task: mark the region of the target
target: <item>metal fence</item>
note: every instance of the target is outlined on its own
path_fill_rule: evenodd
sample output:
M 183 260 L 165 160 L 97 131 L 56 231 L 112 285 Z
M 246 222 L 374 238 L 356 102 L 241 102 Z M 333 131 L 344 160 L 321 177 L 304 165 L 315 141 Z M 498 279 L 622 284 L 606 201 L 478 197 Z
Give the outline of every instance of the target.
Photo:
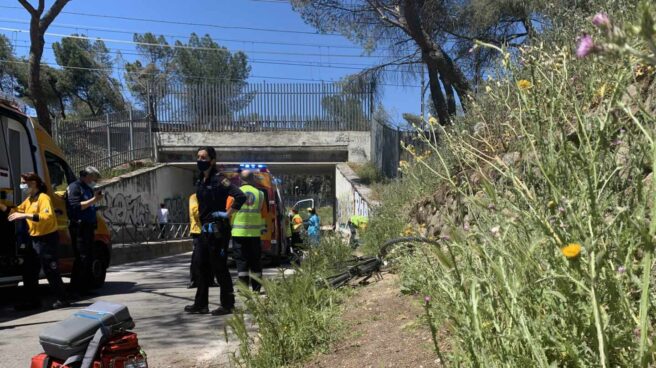
M 85 166 L 92 165 L 102 170 L 114 167 L 131 161 L 145 159 L 152 159 L 154 154 L 153 148 L 152 127 L 147 115 L 143 112 L 137 111 L 127 111 L 90 118 L 71 120 L 57 120 L 53 126 L 53 137 L 64 152 L 73 169 L 77 171 Z
M 398 127 L 391 127 L 386 123 L 373 118 L 371 129 L 371 146 L 372 162 L 377 169 L 387 178 L 394 178 L 398 176 L 399 163 L 402 159 L 407 161 L 411 160 L 411 155 L 402 147 L 410 145 L 423 147 L 423 143 L 417 139 L 419 133 L 414 130 L 402 129 Z
M 190 223 L 169 223 L 161 226 L 155 223 L 133 224 L 135 223 L 108 223 L 112 241 L 113 244 L 126 244 L 135 243 L 158 242 L 164 242 L 176 240 L 186 239 L 190 237 Z
M 373 109 L 373 95 L 368 87 L 355 90 L 336 83 L 273 84 L 269 83 L 209 83 L 187 84 L 168 81 L 149 87 L 147 108 L 159 131 L 298 131 L 368 131 Z

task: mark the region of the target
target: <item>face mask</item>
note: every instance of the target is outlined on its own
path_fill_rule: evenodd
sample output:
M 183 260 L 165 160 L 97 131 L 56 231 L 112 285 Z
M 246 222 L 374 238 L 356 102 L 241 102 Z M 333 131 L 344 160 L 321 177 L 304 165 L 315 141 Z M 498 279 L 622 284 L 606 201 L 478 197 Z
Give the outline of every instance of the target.
M 21 183 L 20 185 L 20 189 L 23 195 L 27 195 L 29 192 L 29 187 L 27 183 Z
M 203 172 L 207 171 L 210 167 L 211 166 L 211 162 L 209 161 L 198 160 L 197 162 L 197 166 L 200 171 Z

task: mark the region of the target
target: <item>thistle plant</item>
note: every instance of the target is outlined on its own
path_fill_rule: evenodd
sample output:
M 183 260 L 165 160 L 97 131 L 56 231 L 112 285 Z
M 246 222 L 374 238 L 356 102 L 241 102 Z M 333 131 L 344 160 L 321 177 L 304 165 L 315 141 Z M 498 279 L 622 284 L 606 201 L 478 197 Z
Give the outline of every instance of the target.
M 654 25 L 651 8 L 646 3 L 641 7 L 638 25 L 622 28 L 603 12 L 591 19 L 590 33 L 580 37 L 577 47 L 534 44 L 521 50 L 516 65 L 504 49 L 482 43 L 478 47 L 492 47 L 507 56 L 481 96 L 472 103 L 467 115 L 448 128 L 428 123 L 418 133 L 421 144 L 433 153 L 426 157 L 416 147 L 410 152 L 416 159 L 404 164 L 404 172 L 420 168 L 440 181 L 439 189 L 459 199 L 455 214 L 443 210 L 449 234 L 441 239 L 455 260 L 443 256 L 443 250 L 434 248 L 430 254 L 404 257 L 401 277 L 405 287 L 430 298 L 430 309 L 426 309 L 431 329 L 444 329 L 456 343 L 450 351 L 440 352 L 447 366 L 615 367 L 656 365 L 654 338 L 654 299 L 656 292 L 652 278 L 656 232 L 655 181 L 651 179 L 655 168 L 656 107 L 649 104 L 656 96 L 653 86 L 656 76 L 646 66 L 654 66 Z

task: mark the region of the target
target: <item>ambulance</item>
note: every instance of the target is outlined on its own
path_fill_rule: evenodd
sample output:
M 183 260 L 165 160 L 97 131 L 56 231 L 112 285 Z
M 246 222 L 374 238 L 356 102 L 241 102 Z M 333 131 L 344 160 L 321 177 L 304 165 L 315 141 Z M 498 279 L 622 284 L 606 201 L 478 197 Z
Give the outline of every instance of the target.
M 24 199 L 19 187 L 21 173 L 36 172 L 47 184 L 47 193 L 52 199 L 58 223 L 59 241 L 59 265 L 62 275 L 70 276 L 74 261 L 74 256 L 68 227 L 69 223 L 64 196 L 68 185 L 77 179 L 65 159 L 62 151 L 57 146 L 52 138 L 36 121 L 22 112 L 18 103 L 0 95 L 0 201 L 11 208 L 21 203 Z M 22 268 L 25 245 L 17 243 L 15 224 L 8 221 L 6 214 L 0 212 L 0 287 L 17 285 L 22 279 Z M 91 285 L 97 288 L 103 286 L 111 255 L 111 244 L 109 230 L 103 218 L 98 215 L 98 226 L 95 236 L 95 258 L 92 263 L 92 276 Z
M 264 260 L 271 264 L 276 265 L 287 255 L 287 243 L 286 234 L 284 226 L 289 226 L 284 204 L 279 188 L 279 180 L 274 177 L 266 165 L 262 164 L 244 163 L 237 165 L 226 165 L 222 167 L 220 171 L 236 185 L 241 187 L 240 174 L 241 170 L 248 170 L 254 173 L 256 183 L 255 187 L 263 192 L 268 205 L 266 219 L 267 231 L 261 236 L 262 244 L 262 256 Z

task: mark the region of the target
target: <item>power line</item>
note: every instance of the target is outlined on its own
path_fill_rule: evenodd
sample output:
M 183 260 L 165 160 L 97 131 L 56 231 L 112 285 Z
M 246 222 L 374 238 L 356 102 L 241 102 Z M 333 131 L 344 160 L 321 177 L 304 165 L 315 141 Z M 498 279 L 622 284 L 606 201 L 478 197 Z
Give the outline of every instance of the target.
M 357 46 L 346 46 L 304 43 L 293 43 L 270 41 L 243 40 L 218 38 L 210 35 L 214 41 L 229 42 L 252 44 L 280 45 L 285 46 L 313 47 L 322 48 L 347 49 L 353 49 L 362 50 L 362 48 Z M 128 34 L 132 35 L 142 33 L 144 32 L 139 32 L 100 27 L 96 27 L 84 25 L 70 24 L 57 24 L 59 23 L 50 25 L 51 28 L 73 29 L 78 31 L 83 30 L 122 34 Z M 18 24 L 29 24 L 29 21 L 23 21 L 5 18 L 0 18 L 0 22 Z M 190 36 L 166 34 L 160 34 L 163 36 L 176 40 L 180 39 L 187 40 Z
M 122 20 L 155 23 L 177 25 L 195 26 L 222 29 L 236 29 L 252 31 L 297 34 L 302 34 L 328 36 L 343 36 L 338 33 L 322 33 L 296 30 L 276 29 L 238 26 L 230 26 L 204 23 L 200 23 L 177 21 L 158 19 L 154 19 L 131 17 L 99 14 L 65 11 L 60 12 L 65 14 L 89 17 Z M 0 8 L 11 9 L 23 9 L 22 7 L 16 6 L 12 6 L 0 5 Z
M 332 69 L 355 70 L 361 70 L 376 67 L 376 65 L 357 64 L 339 63 L 311 63 L 313 62 L 305 63 L 288 60 L 277 60 L 255 59 L 249 59 L 247 63 L 252 64 L 277 65 L 326 68 Z M 115 54 L 121 53 L 126 55 L 141 56 L 141 54 L 136 52 L 132 52 L 129 50 L 115 49 L 108 52 Z M 387 72 L 399 73 L 414 74 L 414 72 L 403 70 L 387 70 Z M 30 48 L 26 45 L 17 45 L 18 48 Z M 51 47 L 45 47 L 49 50 L 55 50 Z M 349 66 L 342 66 L 344 65 L 351 65 Z
M 81 39 L 93 41 L 97 40 L 110 43 L 126 44 L 167 48 L 196 50 L 217 51 L 217 48 L 201 47 L 182 45 L 164 45 L 152 43 L 140 42 L 116 39 L 83 36 L 79 35 L 70 35 L 47 32 L 44 35 L 52 37 Z M 243 50 L 244 52 L 252 54 L 263 54 L 282 55 L 305 56 L 329 57 L 350 58 L 379 58 L 385 56 L 379 55 L 369 55 L 327 54 L 305 53 L 284 52 L 268 51 L 253 51 Z M 3 27 L 0 27 L 1 31 L 24 33 L 29 34 L 29 30 Z
M 57 63 L 47 62 L 41 62 L 41 64 L 52 68 L 59 67 L 63 69 L 95 71 L 124 71 L 126 74 L 139 76 L 148 75 L 160 75 L 157 73 L 130 73 L 123 67 L 116 66 L 104 68 L 100 67 L 98 68 L 80 67 L 64 65 L 58 65 Z M 282 77 L 266 76 L 250 75 L 249 78 L 285 80 L 304 81 L 314 82 L 335 83 L 340 81 L 318 79 L 298 78 Z M 242 82 L 242 80 L 225 78 L 213 78 L 205 76 L 186 76 L 183 78 L 213 81 L 235 81 Z M 28 65 L 29 61 L 15 60 L 10 60 L 0 59 L 0 63 L 8 63 Z M 381 83 L 382 86 L 407 87 L 417 88 L 421 86 L 415 85 L 393 84 L 385 83 Z

